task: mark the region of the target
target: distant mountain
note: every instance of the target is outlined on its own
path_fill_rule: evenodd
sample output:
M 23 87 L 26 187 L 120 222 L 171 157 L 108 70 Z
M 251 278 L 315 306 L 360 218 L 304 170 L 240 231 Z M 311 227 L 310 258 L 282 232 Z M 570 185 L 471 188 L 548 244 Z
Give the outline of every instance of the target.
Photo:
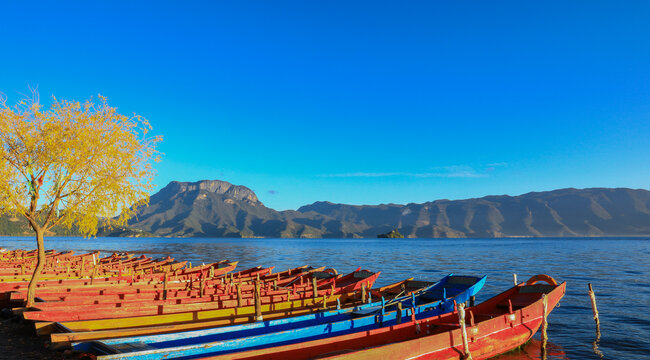
M 138 209 L 137 216 L 129 222 L 129 227 L 112 231 L 103 235 L 190 237 L 245 237 L 348 238 L 357 237 L 374 238 L 395 229 L 406 237 L 440 237 L 447 238 L 470 237 L 514 237 L 521 236 L 544 237 L 588 236 L 650 236 L 650 191 L 616 188 L 566 189 L 545 192 L 533 192 L 518 196 L 492 196 L 462 200 L 438 200 L 421 204 L 350 205 L 319 202 L 304 206 L 295 211 L 279 211 L 266 207 L 249 188 L 217 180 L 205 180 L 197 182 L 172 182 L 151 197 L 149 206 Z M 15 219 L 0 218 L 0 233 L 11 232 L 30 235 L 29 230 Z
M 151 197 L 150 206 L 140 210 L 137 219 L 130 223 L 132 228 L 160 236 L 243 237 L 366 237 L 373 238 L 396 229 L 407 237 L 496 237 L 519 236 L 637 236 L 650 234 L 650 191 L 619 188 L 565 189 L 546 192 L 535 192 L 517 196 L 489 196 L 475 199 L 457 200 L 440 200 L 419 204 L 364 205 L 360 206 L 319 202 L 304 206 L 295 211 L 277 211 L 264 206 L 249 188 L 218 180 L 192 183 L 173 182 Z
M 21 218 L 17 216 L 3 215 L 5 216 L 0 217 L 0 235 L 23 236 L 27 236 L 34 235 L 35 237 L 33 230 L 29 226 L 27 221 L 25 218 Z
M 131 227 L 139 229 L 161 236 L 204 236 L 227 237 L 253 236 L 258 231 L 261 224 L 270 223 L 283 223 L 282 216 L 275 210 L 265 207 L 251 190 L 243 186 L 236 186 L 224 181 L 202 181 L 194 183 L 180 182 L 173 181 L 151 197 L 149 206 L 140 209 L 136 218 L 129 223 Z
M 279 212 L 263 205 L 252 190 L 244 186 L 236 186 L 224 181 L 214 180 L 206 180 L 193 183 L 173 181 L 151 197 L 149 206 L 138 210 L 138 215 L 129 222 L 129 227 L 159 236 L 188 237 L 322 237 L 324 234 L 308 224 L 310 219 L 315 219 L 320 226 L 324 222 L 319 215 L 309 217 L 297 212 Z
M 35 236 L 35 234 L 24 217 L 16 215 L 6 215 L 0 216 L 0 236 Z M 64 229 L 56 226 L 55 228 L 47 232 L 45 236 L 53 236 L 57 235 L 64 236 L 80 236 L 80 233 L 76 227 L 69 229 Z
M 518 196 L 488 196 L 481 198 L 462 200 L 440 200 L 419 204 L 398 205 L 358 206 L 320 202 L 301 207 L 298 212 L 320 214 L 360 225 L 365 229 L 358 235 L 368 237 L 389 231 L 394 227 L 407 237 L 498 237 L 521 236 L 551 237 L 558 236 L 633 236 L 650 235 L 650 191 L 621 188 L 592 188 L 588 189 L 564 189 L 546 192 L 533 192 Z

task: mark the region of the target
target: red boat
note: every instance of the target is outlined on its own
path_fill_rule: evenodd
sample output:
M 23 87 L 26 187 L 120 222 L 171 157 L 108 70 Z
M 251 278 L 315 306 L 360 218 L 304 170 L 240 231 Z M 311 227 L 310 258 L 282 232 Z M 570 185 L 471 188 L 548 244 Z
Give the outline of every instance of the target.
M 50 271 L 54 273 L 56 268 L 63 270 L 65 270 L 67 266 L 73 265 L 82 261 L 87 258 L 91 260 L 93 255 L 97 261 L 99 258 L 99 251 L 95 251 L 87 254 L 73 255 L 74 252 L 70 251 L 69 252 L 59 253 L 53 253 L 46 256 L 46 263 L 43 270 L 43 273 Z M 31 258 L 26 261 L 0 261 L 0 275 L 4 276 L 11 275 L 22 275 L 22 272 L 32 273 L 36 265 L 36 260 Z
M 413 320 L 397 325 L 330 338 L 249 351 L 203 358 L 214 360 L 222 359 L 253 360 L 318 359 L 374 360 L 379 359 L 450 359 L 458 360 L 465 353 L 463 345 L 458 312 L 417 320 Z M 566 282 L 558 285 L 550 276 L 538 275 L 474 307 L 466 308 L 466 322 L 469 350 L 474 360 L 485 359 L 504 353 L 524 344 L 534 335 L 541 325 L 543 317 L 543 303 L 542 296 L 546 294 L 549 313 L 565 294 Z M 547 281 L 548 285 L 536 283 L 540 280 Z
M 37 297 L 39 290 L 46 289 L 53 291 L 67 292 L 77 291 L 81 288 L 87 288 L 92 287 L 96 288 L 111 285 L 126 285 L 124 284 L 145 285 L 158 284 L 164 280 L 165 272 L 157 272 L 152 274 L 138 275 L 115 275 L 107 277 L 66 279 L 50 280 L 39 281 L 37 285 Z M 227 261 L 217 262 L 209 265 L 214 269 L 208 272 L 203 266 L 198 270 L 195 268 L 171 270 L 167 272 L 168 279 L 173 281 L 197 279 L 207 273 L 215 277 L 223 275 L 233 270 L 236 266 L 237 262 L 228 263 Z M 0 283 L 0 292 L 17 291 L 23 291 L 27 289 L 29 282 L 27 281 Z M 185 262 L 176 264 L 184 264 Z
M 28 311 L 21 313 L 26 320 L 51 321 L 65 321 L 132 317 L 137 316 L 168 314 L 195 311 L 235 308 L 240 305 L 235 296 L 226 300 L 206 298 L 197 303 L 177 303 L 173 300 L 171 305 L 165 301 L 152 301 L 145 304 L 139 302 L 123 306 L 119 304 L 73 305 L 64 309 L 35 311 Z M 324 279 L 317 284 L 317 288 L 323 286 L 327 289 L 327 295 L 331 295 L 354 291 L 365 284 L 368 289 L 373 285 L 379 274 L 364 270 L 360 270 L 339 278 Z M 285 290 L 274 296 L 262 296 L 261 300 L 262 304 L 267 304 L 285 302 L 290 299 L 299 299 L 314 298 L 319 295 L 310 290 L 297 295 L 291 295 L 289 290 Z M 252 302 L 252 297 L 241 299 L 246 301 L 245 305 Z M 325 296 L 325 290 L 320 293 Z M 35 304 L 37 309 L 40 304 Z
M 204 282 L 209 284 L 202 293 L 198 288 L 199 284 L 195 284 L 194 289 L 186 289 L 188 283 L 172 284 L 167 289 L 166 299 L 163 300 L 163 290 L 160 286 L 156 289 L 147 290 L 142 288 L 134 290 L 127 286 L 119 291 L 109 291 L 114 289 L 102 289 L 100 294 L 97 290 L 86 291 L 82 289 L 63 296 L 59 293 L 38 293 L 39 298 L 48 301 L 35 303 L 34 309 L 45 310 L 66 309 L 73 310 L 85 306 L 90 306 L 94 309 L 99 309 L 100 304 L 105 308 L 125 308 L 129 306 L 145 307 L 155 305 L 221 301 L 226 300 L 236 300 L 239 296 L 226 286 L 221 286 L 219 282 L 209 278 Z M 239 281 L 254 280 L 256 275 L 260 274 L 266 277 L 272 268 L 263 269 L 257 267 L 237 273 Z M 262 288 L 262 297 L 274 295 L 286 295 L 288 291 Z M 241 286 L 239 292 L 243 299 L 252 299 L 254 285 L 250 285 L 251 291 L 244 291 L 249 285 Z M 273 279 L 282 278 L 279 274 L 286 274 L 286 272 L 278 273 L 278 277 L 273 276 Z M 248 277 L 240 276 L 244 272 Z M 146 301 L 144 306 L 142 301 Z

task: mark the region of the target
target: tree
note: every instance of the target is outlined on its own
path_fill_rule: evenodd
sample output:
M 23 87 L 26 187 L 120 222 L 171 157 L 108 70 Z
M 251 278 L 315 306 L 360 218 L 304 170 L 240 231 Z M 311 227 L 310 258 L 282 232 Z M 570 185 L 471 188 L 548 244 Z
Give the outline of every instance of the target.
M 9 213 L 24 217 L 35 232 L 38 252 L 37 264 L 28 287 L 27 306 L 33 306 L 36 285 L 46 261 L 44 243 L 44 235 L 54 227 L 71 229 L 74 225 L 85 236 L 95 236 L 99 221 L 119 226 L 125 225 L 138 206 L 147 204 L 154 173 L 152 165 L 160 157 L 155 147 L 162 137 L 146 135 L 151 128 L 147 120 L 137 115 L 129 117 L 117 113 L 117 109 L 108 105 L 106 98 L 99 96 L 98 101 L 89 100 L 84 103 L 53 99 L 48 109 L 44 111 L 36 91 L 32 91 L 32 96 L 21 100 L 15 107 L 6 106 L 7 98 L 0 95 L 0 214 Z

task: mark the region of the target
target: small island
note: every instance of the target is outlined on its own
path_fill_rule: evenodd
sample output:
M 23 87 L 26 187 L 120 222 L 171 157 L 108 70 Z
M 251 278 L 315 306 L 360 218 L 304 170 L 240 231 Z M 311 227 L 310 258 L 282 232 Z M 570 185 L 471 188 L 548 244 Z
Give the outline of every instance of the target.
M 377 235 L 378 238 L 404 238 L 404 236 L 398 232 L 398 231 L 396 228 L 391 231 L 387 233 Z

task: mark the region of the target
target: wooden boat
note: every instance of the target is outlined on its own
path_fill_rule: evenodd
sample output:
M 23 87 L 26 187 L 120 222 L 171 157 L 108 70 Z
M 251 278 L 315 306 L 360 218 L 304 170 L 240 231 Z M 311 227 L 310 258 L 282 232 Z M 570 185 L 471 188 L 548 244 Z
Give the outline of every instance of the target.
M 81 306 L 73 306 L 63 309 L 35 311 L 27 311 L 22 313 L 25 320 L 53 321 L 64 321 L 106 319 L 114 319 L 137 316 L 172 314 L 193 311 L 215 310 L 236 307 L 241 305 L 235 298 L 225 300 L 218 300 L 195 303 L 171 304 L 155 304 L 151 305 L 139 303 L 128 306 L 111 305 L 105 306 L 101 304 Z M 374 283 L 379 274 L 365 270 L 361 270 L 342 277 L 336 285 L 328 279 L 323 280 L 326 284 L 331 284 L 338 294 L 344 291 L 352 291 L 364 284 L 370 285 Z M 288 301 L 290 296 L 289 292 L 282 292 L 283 295 L 262 298 L 262 304 L 269 304 Z
M 308 265 L 305 265 L 289 269 L 279 272 L 260 277 L 261 280 L 277 280 L 277 277 L 284 278 L 294 275 L 302 273 L 308 271 L 316 269 Z M 320 271 L 324 270 L 324 266 L 318 269 Z
M 36 250 L 24 251 L 26 250 L 14 250 L 3 253 L 0 261 L 4 263 L 11 263 L 29 261 L 35 261 L 38 255 L 38 251 Z M 57 252 L 51 249 L 45 251 L 46 258 L 49 257 L 56 256 Z
M 91 262 L 82 262 L 79 264 L 75 264 L 76 268 L 70 269 L 67 267 L 52 271 L 47 264 L 41 275 L 43 280 L 59 280 L 72 279 L 85 276 L 91 277 L 101 277 L 107 274 L 111 270 L 115 270 L 115 267 L 107 268 L 105 264 L 97 264 L 96 259 Z M 175 271 L 184 267 L 187 262 L 176 262 L 171 258 L 167 258 L 155 260 L 148 258 L 117 269 L 126 272 L 144 275 L 148 273 L 152 274 L 155 272 Z M 0 275 L 0 282 L 28 282 L 33 271 L 33 267 L 28 270 L 21 269 L 18 275 Z
M 245 305 L 249 305 L 252 301 L 253 295 L 253 285 L 247 286 L 239 286 L 238 292 L 231 291 L 235 287 L 212 282 L 212 280 L 205 280 L 203 290 L 194 285 L 194 289 L 188 289 L 188 283 L 172 283 L 165 289 L 160 288 L 149 290 L 139 288 L 135 290 L 128 288 L 124 291 L 108 293 L 105 289 L 98 294 L 93 291 L 92 296 L 85 291 L 63 296 L 59 293 L 39 293 L 39 298 L 50 301 L 36 303 L 33 309 L 46 310 L 82 310 L 92 306 L 92 310 L 118 308 L 125 309 L 132 305 L 140 309 L 143 307 L 142 301 L 147 301 L 145 306 L 154 306 L 168 304 L 182 304 L 204 302 L 211 302 L 242 299 Z M 278 277 L 264 274 L 270 272 L 271 268 L 261 269 L 257 267 L 244 272 L 250 277 L 238 277 L 239 281 L 245 282 L 249 279 L 255 279 L 256 275 L 273 276 L 274 281 L 278 278 L 282 279 L 281 274 L 288 276 L 286 272 L 278 273 Z M 273 302 L 266 297 L 284 295 L 288 292 L 284 289 L 274 290 L 270 286 L 262 288 L 262 303 Z M 308 296 L 305 292 L 302 297 Z M 250 291 L 246 290 L 250 287 Z
M 37 293 L 39 299 L 49 302 L 38 302 L 34 308 L 41 308 L 89 304 L 114 303 L 130 300 L 136 300 L 140 297 L 147 299 L 149 295 L 160 299 L 166 288 L 169 294 L 176 292 L 180 293 L 184 292 L 189 295 L 198 293 L 201 283 L 205 288 L 205 295 L 224 293 L 221 291 L 215 291 L 219 284 L 224 281 L 224 273 L 233 268 L 236 263 L 232 263 L 227 266 L 219 268 L 219 271 L 213 271 L 213 277 L 194 280 L 176 280 L 176 276 L 170 276 L 166 287 L 164 281 L 126 282 L 119 284 L 107 284 L 103 282 L 93 285 L 88 283 L 72 288 L 39 289 Z M 247 275 L 239 279 L 245 280 L 258 274 L 268 274 L 273 268 L 256 267 L 236 273 Z M 14 295 L 22 297 L 22 294 L 11 293 L 11 299 L 15 299 Z M 183 275 L 177 277 L 183 279 Z
M 72 271 L 70 272 L 64 270 L 53 272 L 48 272 L 42 273 L 40 279 L 44 281 L 51 280 L 56 280 L 77 279 L 85 277 L 90 278 L 103 278 L 107 276 L 111 276 L 116 271 L 105 270 L 100 267 L 95 267 L 89 266 L 89 270 L 85 272 Z M 155 266 L 155 270 L 148 273 L 141 272 L 141 277 L 152 276 L 156 273 L 172 272 L 182 268 L 185 266 L 186 262 L 177 262 L 166 261 L 152 264 L 145 269 L 153 269 Z M 23 282 L 28 282 L 31 277 L 32 270 L 26 271 L 24 275 L 20 275 L 0 276 L 0 282 L 8 283 Z M 138 271 L 143 271 L 145 270 L 122 269 L 122 273 L 135 273 Z
M 88 350 L 102 354 L 118 354 L 97 357 L 97 359 L 164 359 L 174 357 L 195 357 L 218 352 L 225 352 L 289 342 L 298 342 L 309 339 L 324 338 L 381 327 L 410 312 L 415 317 L 428 317 L 453 310 L 454 301 L 465 302 L 483 286 L 485 278 L 448 276 L 429 288 L 409 296 L 402 296 L 387 303 L 383 301 L 364 308 L 357 308 L 351 311 L 336 311 L 321 313 L 316 316 L 311 315 L 239 326 L 165 335 L 109 340 L 75 345 L 75 349 Z M 444 294 L 449 294 L 446 298 L 437 298 Z M 407 310 L 402 310 L 397 304 L 402 305 Z M 84 349 L 85 345 L 91 349 Z
M 95 251 L 90 253 L 77 255 L 72 255 L 72 252 L 61 253 L 61 257 L 46 256 L 46 263 L 44 269 L 44 273 L 49 271 L 54 272 L 57 268 L 64 269 L 66 265 L 75 264 L 88 258 L 92 259 L 93 255 L 97 259 L 99 259 L 99 251 Z M 28 263 L 22 262 L 12 262 L 0 261 L 0 275 L 4 276 L 9 275 L 22 275 L 22 272 L 32 272 L 36 265 L 36 262 L 30 259 Z
M 4 261 L 0 262 L 0 267 L 4 269 L 13 268 L 22 268 L 28 270 L 32 270 L 35 268 L 37 261 L 37 257 L 31 257 L 27 258 L 21 258 L 8 261 Z M 54 263 L 58 261 L 62 261 L 70 259 L 74 253 L 73 251 L 68 251 L 66 252 L 56 252 L 46 253 L 45 258 L 46 262 L 45 265 L 49 267 Z
M 62 291 L 42 291 L 38 293 L 40 299 L 47 302 L 38 302 L 35 306 L 41 309 L 65 306 L 94 304 L 123 303 L 131 301 L 156 300 L 162 299 L 165 292 L 164 280 L 160 282 L 134 283 L 126 283 L 121 286 L 109 286 L 105 285 L 100 287 L 88 286 L 84 288 Z M 204 286 L 203 296 L 216 296 L 230 292 L 226 286 L 226 291 L 219 286 L 220 277 L 215 278 L 209 278 L 203 281 L 180 281 L 170 280 L 167 287 L 167 298 L 180 297 L 193 297 L 200 296 L 202 282 Z M 243 271 L 253 273 L 268 272 L 271 268 L 261 269 L 257 267 Z
M 138 335 L 190 330 L 247 323 L 255 320 L 256 311 L 255 306 L 237 306 L 214 310 L 206 310 L 159 315 L 121 317 L 118 322 L 114 319 L 87 320 L 58 322 L 35 322 L 36 334 L 45 335 L 54 332 L 51 336 L 52 344 L 56 343 Z M 361 298 L 362 291 L 347 294 L 323 295 L 316 298 L 305 298 L 294 300 L 285 298 L 285 301 L 261 305 L 259 310 L 264 319 L 274 319 L 311 313 L 330 307 L 342 306 L 347 307 L 362 303 Z M 374 282 L 377 276 L 370 276 L 361 280 L 367 284 L 369 289 Z M 360 272 L 366 276 L 367 271 Z
M 164 274 L 155 273 L 154 275 L 147 275 L 137 280 L 133 275 L 129 276 L 91 279 L 62 280 L 38 282 L 36 292 L 37 300 L 41 301 L 45 299 L 54 300 L 60 300 L 68 296 L 84 296 L 95 297 L 105 294 L 154 291 L 164 292 L 164 281 L 156 281 L 161 275 L 164 279 Z M 13 284 L 0 284 L 0 305 L 8 307 L 24 306 L 28 284 L 25 282 Z M 182 270 L 173 273 L 168 277 L 173 280 L 169 285 L 170 289 L 177 288 L 191 288 L 197 278 L 201 276 L 201 272 L 195 272 Z M 235 269 L 237 262 L 221 263 L 212 272 L 215 278 L 220 278 L 227 273 Z M 20 312 L 25 310 L 16 310 Z
M 320 359 L 351 359 L 355 360 L 386 359 L 459 359 L 464 352 L 459 321 L 457 312 L 420 319 L 412 318 L 407 322 L 335 337 L 248 351 L 201 357 L 202 359 L 221 360 L 261 360 L 310 359 L 316 357 Z M 466 323 L 469 349 L 474 359 L 486 359 L 511 350 L 527 342 L 540 327 L 543 315 L 543 303 L 542 296 L 546 295 L 549 312 L 557 305 L 565 293 L 566 283 L 558 284 L 549 276 L 536 276 L 476 306 L 466 309 Z M 549 285 L 537 284 L 539 278 L 548 281 Z
M 137 286 L 150 287 L 156 284 L 161 284 L 164 280 L 165 275 L 177 282 L 183 280 L 195 280 L 205 274 L 205 271 L 184 270 L 174 272 L 149 274 L 136 276 L 132 274 L 131 276 L 117 276 L 83 279 L 64 279 L 53 281 L 40 281 L 37 285 L 36 296 L 57 294 L 68 295 L 73 292 L 79 294 L 85 289 L 93 289 L 98 292 L 104 289 L 114 289 L 121 288 L 136 289 Z M 12 292 L 11 299 L 16 300 L 23 298 L 28 285 L 27 282 L 0 284 L 0 292 Z M 214 264 L 214 268 L 212 272 L 214 279 L 219 278 L 223 275 L 235 269 L 237 262 L 220 262 Z
M 177 332 L 167 335 L 148 335 L 136 337 L 129 337 L 104 341 L 104 344 L 114 345 L 125 342 L 158 343 L 156 342 L 175 340 L 192 337 L 202 337 L 214 334 L 221 334 L 249 329 L 265 329 L 276 326 L 304 325 L 311 323 L 324 323 L 352 317 L 352 313 L 361 314 L 380 310 L 383 301 L 373 301 L 350 307 L 339 307 L 335 310 L 329 310 L 301 316 L 296 316 L 280 320 L 271 320 L 261 321 L 249 324 L 195 331 Z M 434 294 L 434 288 L 445 282 L 452 275 L 448 275 L 439 282 L 435 283 L 423 281 L 415 281 L 407 279 L 372 291 L 378 299 L 384 299 L 384 309 L 395 308 L 398 301 L 407 307 L 414 301 L 424 304 L 428 301 L 427 294 Z M 89 343 L 84 343 L 74 348 L 81 349 Z M 475 285 L 475 293 L 484 284 Z
M 42 334 L 50 333 L 51 343 L 55 346 L 64 346 L 76 341 L 84 341 L 132 336 L 159 334 L 226 326 L 249 323 L 255 321 L 255 306 L 187 314 L 170 315 L 147 317 L 128 318 L 119 323 L 108 320 L 97 320 L 55 323 L 36 323 L 37 333 Z M 362 301 L 362 292 L 357 292 L 352 293 L 276 304 L 262 305 L 261 312 L 264 320 L 270 320 L 321 312 L 330 309 L 339 308 L 343 309 L 361 305 L 376 306 L 377 303 L 366 304 L 367 299 Z M 414 282 L 410 279 L 372 290 L 375 295 L 384 295 L 388 298 L 409 293 L 431 284 L 422 282 Z

